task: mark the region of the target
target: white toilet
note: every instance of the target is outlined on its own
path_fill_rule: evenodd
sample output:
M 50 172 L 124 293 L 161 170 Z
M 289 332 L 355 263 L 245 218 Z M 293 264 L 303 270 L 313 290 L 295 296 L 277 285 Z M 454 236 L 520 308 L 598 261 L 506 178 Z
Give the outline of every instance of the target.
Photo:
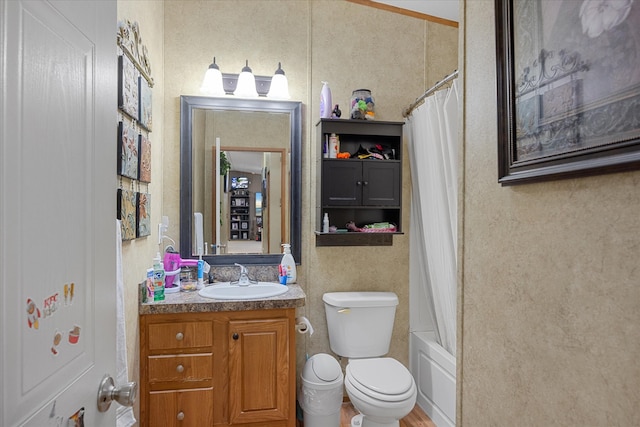
M 393 358 L 381 357 L 388 353 L 392 334 L 395 312 L 398 301 L 397 294 L 390 292 L 333 292 L 323 294 L 331 350 L 339 356 L 348 358 L 344 385 L 351 402 L 360 413 L 351 420 L 351 427 L 398 427 L 400 419 L 410 413 L 416 403 L 417 391 L 414 379 L 406 367 Z

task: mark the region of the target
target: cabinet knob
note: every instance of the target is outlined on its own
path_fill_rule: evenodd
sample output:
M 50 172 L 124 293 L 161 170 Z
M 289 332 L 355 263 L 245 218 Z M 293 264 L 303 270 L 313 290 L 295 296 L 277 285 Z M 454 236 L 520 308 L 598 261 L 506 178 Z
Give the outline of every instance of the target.
M 179 374 L 180 373 L 184 372 L 184 366 L 180 364 L 180 365 L 177 366 L 176 370 Z
M 183 412 L 182 411 L 177 414 L 177 420 L 181 421 L 184 420 L 184 416 L 185 417 Z
M 362 185 L 362 181 L 356 181 L 357 186 L 358 185 Z
M 176 340 L 181 341 L 182 341 L 184 337 L 183 333 L 180 332 L 176 334 Z
M 368 185 L 368 181 L 363 181 L 363 185 L 366 185 L 364 186 Z
M 234 333 L 232 336 L 232 337 L 234 340 L 238 340 L 239 338 L 239 337 L 238 333 Z

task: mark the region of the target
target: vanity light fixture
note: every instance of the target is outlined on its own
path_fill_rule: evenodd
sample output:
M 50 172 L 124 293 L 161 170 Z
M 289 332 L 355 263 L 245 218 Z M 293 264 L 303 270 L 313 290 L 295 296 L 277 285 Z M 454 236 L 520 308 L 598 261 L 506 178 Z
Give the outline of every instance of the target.
M 256 90 L 256 81 L 251 69 L 248 65 L 248 60 L 246 60 L 246 65 L 242 69 L 237 82 L 237 86 L 233 94 L 238 97 L 249 98 L 253 98 L 258 97 L 258 93 Z
M 206 72 L 200 89 L 201 93 L 211 96 L 224 96 L 225 92 L 223 86 L 223 77 L 221 73 L 214 57 L 213 59 L 213 63 L 209 65 L 209 67 Z
M 254 76 L 248 65 L 248 59 L 240 74 L 235 74 L 221 73 L 215 57 L 206 72 L 200 90 L 203 95 L 219 97 L 227 95 L 233 95 L 243 98 L 249 98 L 266 97 L 277 100 L 286 100 L 290 99 L 287 79 L 284 72 L 281 67 L 281 62 L 278 63 L 278 67 L 273 76 Z
M 281 67 L 281 62 L 278 63 L 278 68 L 275 72 L 271 80 L 271 85 L 269 91 L 267 94 L 267 98 L 286 100 L 290 99 L 290 96 L 288 86 L 288 81 L 286 77 L 284 72 Z

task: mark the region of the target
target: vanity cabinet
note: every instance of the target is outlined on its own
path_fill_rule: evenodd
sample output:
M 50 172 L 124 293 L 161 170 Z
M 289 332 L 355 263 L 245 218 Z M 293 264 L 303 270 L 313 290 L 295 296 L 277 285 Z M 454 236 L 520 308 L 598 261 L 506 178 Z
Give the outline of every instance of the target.
M 140 426 L 188 426 L 295 427 L 295 308 L 258 310 L 168 314 L 140 315 Z
M 402 122 L 392 122 L 357 120 L 321 119 L 317 126 L 317 140 L 320 146 L 319 152 L 317 212 L 316 246 L 380 245 L 392 245 L 392 234 L 401 233 L 402 203 Z M 340 229 L 346 229 L 346 224 L 352 220 L 359 229 L 370 223 L 390 222 L 396 226 L 396 233 L 364 233 L 354 232 L 322 233 L 322 221 L 326 212 L 329 216 L 330 224 Z M 326 152 L 330 139 L 334 133 L 339 139 L 339 152 L 349 152 L 353 157 L 347 159 L 327 157 Z M 373 148 L 384 153 L 382 159 L 373 157 L 358 158 L 353 155 L 359 152 L 364 153 Z

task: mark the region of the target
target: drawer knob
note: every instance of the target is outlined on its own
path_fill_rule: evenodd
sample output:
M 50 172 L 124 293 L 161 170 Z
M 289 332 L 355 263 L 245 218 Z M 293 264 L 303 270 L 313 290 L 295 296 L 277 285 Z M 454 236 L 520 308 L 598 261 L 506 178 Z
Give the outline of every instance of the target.
M 180 332 L 176 334 L 176 340 L 181 341 L 182 341 L 184 337 L 183 333 Z
M 177 420 L 181 421 L 184 420 L 184 416 L 185 417 L 183 412 L 182 411 L 177 414 Z
M 239 338 L 239 337 L 238 333 L 234 333 L 232 336 L 232 337 L 234 340 L 238 340 Z
M 180 364 L 180 365 L 177 366 L 176 370 L 179 374 L 180 373 L 184 372 L 184 366 Z

